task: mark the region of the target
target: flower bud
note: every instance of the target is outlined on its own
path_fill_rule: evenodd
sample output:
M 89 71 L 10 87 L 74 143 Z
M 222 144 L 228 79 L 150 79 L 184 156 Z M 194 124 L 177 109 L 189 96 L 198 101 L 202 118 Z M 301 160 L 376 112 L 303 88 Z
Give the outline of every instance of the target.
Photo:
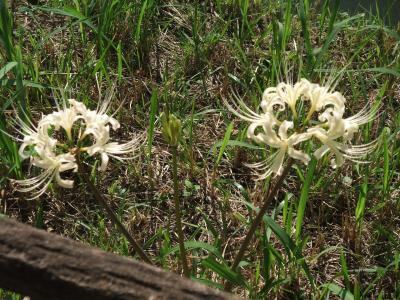
M 175 115 L 163 112 L 160 117 L 161 118 L 162 128 L 162 132 L 165 139 L 168 144 L 172 146 L 177 146 L 179 142 L 181 130 L 181 122 Z

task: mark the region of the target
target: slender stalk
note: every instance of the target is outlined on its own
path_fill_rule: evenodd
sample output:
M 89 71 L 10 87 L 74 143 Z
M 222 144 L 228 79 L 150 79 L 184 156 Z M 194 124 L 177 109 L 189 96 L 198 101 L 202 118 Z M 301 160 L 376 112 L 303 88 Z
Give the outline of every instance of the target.
M 240 248 L 231 267 L 232 270 L 236 271 L 236 270 L 246 251 L 254 235 L 256 230 L 260 224 L 264 215 L 265 214 L 270 203 L 273 199 L 279 190 L 284 180 L 289 172 L 292 165 L 294 161 L 291 159 L 289 159 L 286 166 L 281 174 L 278 178 L 265 199 L 263 205 L 260 209 L 249 230 L 243 242 L 242 243 Z M 227 291 L 231 291 L 232 287 L 232 283 L 228 281 L 225 283 L 224 290 Z
M 126 238 L 130 243 L 135 251 L 140 257 L 144 261 L 152 265 L 153 263 L 133 237 L 130 234 L 123 224 L 122 224 L 117 216 L 112 209 L 107 203 L 106 199 L 104 197 L 91 181 L 89 177 L 85 171 L 81 161 L 79 157 L 80 153 L 76 154 L 76 160 L 78 165 L 78 169 L 79 173 L 87 186 L 93 194 L 98 203 L 101 204 L 104 209 L 113 223 L 118 229 Z
M 180 252 L 180 257 L 184 275 L 189 278 L 190 274 L 187 262 L 186 253 L 184 245 L 184 237 L 182 227 L 181 214 L 180 201 L 179 190 L 177 170 L 177 146 L 172 146 L 173 162 L 173 173 L 174 195 L 175 216 L 176 220 L 176 229 L 178 236 Z

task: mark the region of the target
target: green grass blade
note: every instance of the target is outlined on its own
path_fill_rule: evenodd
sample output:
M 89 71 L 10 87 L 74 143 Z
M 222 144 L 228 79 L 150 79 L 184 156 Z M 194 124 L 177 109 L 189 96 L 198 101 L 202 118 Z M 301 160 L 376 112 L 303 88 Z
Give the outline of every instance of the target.
M 372 72 L 376 72 L 381 74 L 385 74 L 392 75 L 398 77 L 400 77 L 400 73 L 398 69 L 394 68 L 382 67 L 373 67 L 375 68 L 370 68 L 362 69 L 363 71 Z
M 352 293 L 344 288 L 332 283 L 328 283 L 330 284 L 325 284 L 322 286 L 326 288 L 334 294 L 340 297 L 341 299 L 346 300 L 354 300 L 354 297 Z
M 1 46 L 5 49 L 6 53 L 6 55 L 5 59 L 9 61 L 13 60 L 14 59 L 15 51 L 13 44 L 13 26 L 12 17 L 7 6 L 6 5 L 6 1 L 2 0 L 4 1 L 0 1 L 0 42 Z
M 196 249 L 206 251 L 219 259 L 223 260 L 223 258 L 220 252 L 217 247 L 214 246 L 203 242 L 196 241 L 190 240 L 192 241 L 185 241 L 184 246 L 185 244 L 185 249 L 189 250 L 193 250 Z M 171 247 L 168 251 L 164 252 L 165 257 L 166 256 L 179 252 L 179 246 L 177 245 L 178 246 Z
M 342 274 L 344 279 L 345 285 L 347 290 L 350 290 L 350 281 L 349 276 L 348 269 L 346 261 L 346 258 L 344 254 L 343 249 L 340 254 L 340 259 L 342 270 Z
M 301 238 L 301 230 L 303 225 L 304 219 L 304 215 L 307 202 L 309 197 L 309 193 L 315 170 L 317 163 L 317 159 L 313 158 L 309 164 L 309 166 L 307 174 L 301 192 L 297 211 L 296 222 L 296 241 L 299 242 Z
M 359 195 L 355 212 L 357 226 L 359 227 L 361 225 L 364 215 L 366 201 L 367 197 L 368 189 L 368 174 L 366 174 L 364 183 L 361 185 Z
M 241 273 L 236 273 L 230 269 L 227 265 L 217 262 L 214 258 L 210 257 L 207 258 L 203 260 L 202 260 L 201 264 L 205 267 L 211 270 L 212 270 L 223 278 L 227 280 L 240 286 L 244 287 L 248 286 L 244 279 L 243 278 L 240 274 Z
M 148 143 L 148 147 L 147 151 L 148 153 L 149 159 L 151 158 L 151 154 L 154 137 L 155 121 L 156 116 L 158 108 L 158 91 L 154 88 L 150 101 L 150 117 L 148 133 L 148 139 L 147 137 Z
M 93 32 L 97 34 L 103 39 L 111 45 L 114 50 L 117 51 L 117 45 L 114 44 L 112 40 L 105 35 L 101 30 L 95 26 L 91 20 L 91 18 L 83 15 L 82 13 L 71 7 L 66 7 L 62 9 L 49 7 L 35 6 L 35 9 L 41 10 L 43 11 L 52 13 L 73 18 L 73 19 L 77 19 L 79 22 L 73 24 L 80 24 L 80 23 L 84 24 L 88 27 L 93 30 Z M 121 56 L 126 66 L 129 66 L 128 62 L 126 61 L 125 57 Z
M 286 48 L 286 44 L 290 36 L 292 28 L 292 21 L 293 17 L 292 6 L 292 0 L 286 1 L 286 3 L 284 21 L 283 40 L 282 50 Z
M 306 69 L 308 74 L 310 70 L 310 69 L 313 64 L 313 51 L 311 41 L 309 28 L 308 21 L 308 12 L 309 14 L 308 5 L 308 1 L 306 0 L 301 0 L 299 6 L 299 14 L 304 40 L 306 52 L 307 62 L 307 64 Z
M 279 239 L 284 247 L 289 256 L 289 257 L 293 255 L 301 266 L 312 286 L 314 286 L 314 281 L 308 266 L 301 253 L 301 252 L 294 242 L 286 232 L 269 216 L 265 215 L 263 219 L 270 227 L 275 234 Z
M 215 165 L 218 166 L 222 158 L 222 156 L 229 142 L 231 134 L 233 130 L 233 126 L 234 124 L 232 121 L 228 126 L 225 133 L 224 138 L 220 147 L 219 153 L 216 160 Z
M 331 12 L 330 15 L 329 23 L 327 33 L 328 35 L 332 32 L 336 18 L 340 3 L 340 0 L 334 0 L 333 3 L 333 7 Z
M 117 65 L 118 81 L 120 82 L 122 79 L 122 64 L 123 58 L 121 46 L 121 42 L 119 42 L 117 48 L 117 57 L 118 67 Z
M 337 23 L 334 25 L 332 30 L 328 35 L 325 40 L 321 49 L 319 49 L 316 57 L 315 62 L 312 67 L 312 71 L 316 68 L 318 68 L 322 61 L 323 56 L 327 53 L 328 50 L 330 45 L 334 40 L 339 32 L 343 30 L 350 22 L 360 18 L 364 15 L 355 15 L 357 16 L 350 17 Z
M 0 69 L 0 79 L 2 79 L 6 74 L 7 73 L 16 66 L 18 65 L 18 63 L 13 61 L 12 62 L 8 62 L 4 67 Z
M 148 6 L 148 0 L 144 0 L 142 3 L 140 13 L 138 17 L 138 20 L 136 26 L 134 38 L 135 38 L 135 41 L 139 41 L 142 30 L 142 25 L 144 16 L 146 12 L 146 10 Z
M 384 159 L 383 174 L 383 181 L 382 186 L 383 184 L 383 191 L 385 196 L 385 198 L 389 191 L 389 189 L 390 179 L 389 181 L 390 175 L 390 159 L 389 155 L 388 142 L 390 131 L 387 127 L 385 129 L 383 137 L 383 148 L 384 156 L 383 154 Z
M 225 146 L 225 148 L 229 146 L 234 147 L 242 147 L 255 150 L 260 150 L 264 149 L 259 146 L 245 142 L 236 140 L 232 140 L 224 141 L 226 140 L 221 140 L 217 142 L 211 147 L 211 152 L 213 153 L 217 147 L 218 148 Z

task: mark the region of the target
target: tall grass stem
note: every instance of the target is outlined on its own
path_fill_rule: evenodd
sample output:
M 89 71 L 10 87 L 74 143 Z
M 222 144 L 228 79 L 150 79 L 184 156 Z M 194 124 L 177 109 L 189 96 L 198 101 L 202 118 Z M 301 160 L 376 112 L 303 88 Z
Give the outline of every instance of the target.
M 178 153 L 177 146 L 172 146 L 173 164 L 173 173 L 174 195 L 175 216 L 176 218 L 176 231 L 178 235 L 179 244 L 180 252 L 180 257 L 184 275 L 190 279 L 190 274 L 187 259 L 184 243 L 184 237 L 182 227 L 180 200 L 179 190 L 178 177 L 177 170 L 178 172 L 178 164 L 177 159 Z
M 118 229 L 126 238 L 130 243 L 135 251 L 143 261 L 152 265 L 153 264 L 149 257 L 145 253 L 144 251 L 137 242 L 130 234 L 109 205 L 104 197 L 90 179 L 85 171 L 81 161 L 79 157 L 79 152 L 76 156 L 76 160 L 78 165 L 78 170 L 81 177 L 84 181 L 87 186 L 93 194 L 95 199 L 104 209 L 113 223 Z

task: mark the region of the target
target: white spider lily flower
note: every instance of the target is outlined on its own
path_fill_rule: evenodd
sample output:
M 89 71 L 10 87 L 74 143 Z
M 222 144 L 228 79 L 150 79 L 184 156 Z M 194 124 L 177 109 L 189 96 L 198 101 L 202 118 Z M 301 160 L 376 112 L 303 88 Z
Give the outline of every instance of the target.
M 77 113 L 74 109 L 70 108 L 64 108 L 64 109 L 54 112 L 45 116 L 39 121 L 38 128 L 42 131 L 46 131 L 51 125 L 54 126 L 55 130 L 62 128 L 66 131 L 67 136 L 69 140 L 72 140 L 72 135 L 71 131 L 74 123 L 79 117 Z
M 133 155 L 140 146 L 141 145 L 140 138 L 135 138 L 130 141 L 126 143 L 109 142 L 110 138 L 109 130 L 110 131 L 109 126 L 105 126 L 104 130 L 95 132 L 92 133 L 96 138 L 96 142 L 91 146 L 83 149 L 91 156 L 95 155 L 96 153 L 100 153 L 101 157 L 101 164 L 99 168 L 100 171 L 105 171 L 107 167 L 109 159 L 109 156 L 114 158 L 118 160 L 131 159 L 136 156 Z M 121 155 L 125 155 L 128 154 L 133 154 L 126 157 L 121 157 Z
M 22 159 L 23 160 L 29 158 L 33 153 L 25 153 L 25 149 L 28 147 L 34 147 L 35 149 L 39 149 L 44 152 L 49 151 L 55 147 L 57 143 L 57 140 L 52 138 L 42 130 L 40 130 L 32 125 L 33 129 L 20 119 L 18 118 L 21 128 L 18 132 L 23 134 L 22 144 L 21 145 L 18 152 Z
M 45 152 L 43 153 L 39 153 L 39 156 L 33 157 L 31 161 L 31 164 L 44 170 L 42 173 L 35 177 L 22 180 L 13 180 L 17 185 L 17 191 L 24 192 L 33 192 L 33 196 L 29 199 L 34 199 L 40 197 L 46 190 L 54 178 L 58 185 L 65 188 L 73 188 L 73 180 L 62 179 L 60 173 L 70 170 L 77 172 L 77 166 L 74 155 L 68 153 L 55 156 L 50 152 Z
M 108 105 L 108 103 L 106 100 L 106 104 L 102 105 L 99 109 L 95 110 L 91 110 L 87 108 L 84 104 L 73 99 L 69 99 L 68 101 L 75 111 L 80 114 L 81 118 L 85 121 L 85 130 L 82 135 L 81 139 L 90 134 L 93 134 L 95 137 L 100 131 L 104 131 L 104 127 L 108 124 L 112 124 L 111 125 L 114 131 L 120 128 L 120 123 L 115 119 L 113 117 L 106 114 Z M 101 138 L 100 134 L 97 138 Z
M 135 138 L 126 143 L 110 142 L 110 128 L 117 130 L 121 124 L 115 119 L 107 114 L 109 99 L 95 110 L 88 109 L 84 104 L 72 99 L 68 99 L 69 107 L 63 102 L 63 109 L 57 103 L 57 111 L 44 116 L 39 121 L 36 127 L 29 120 L 29 125 L 17 117 L 16 119 L 19 123 L 20 129 L 15 128 L 23 137 L 22 139 L 14 138 L 22 143 L 19 150 L 22 159 L 30 158 L 31 165 L 42 169 L 42 173 L 35 177 L 23 180 L 14 180 L 19 191 L 33 193 L 33 199 L 42 195 L 53 180 L 61 187 L 68 188 L 73 188 L 73 180 L 62 178 L 60 174 L 66 171 L 78 171 L 77 156 L 86 151 L 91 157 L 99 152 L 101 159 L 100 171 L 105 171 L 110 157 L 120 160 L 133 158 L 135 152 L 141 143 L 141 137 Z M 55 132 L 61 128 L 65 129 L 69 142 L 59 140 L 61 136 Z M 89 134 L 92 138 L 85 139 Z
M 108 100 L 96 110 L 89 110 L 83 103 L 70 99 L 69 102 L 74 109 L 79 113 L 85 125 L 85 129 L 80 138 L 81 140 L 88 135 L 92 135 L 95 141 L 94 144 L 83 149 L 91 156 L 95 155 L 96 153 L 100 153 L 101 160 L 101 164 L 99 168 L 100 171 L 105 171 L 107 167 L 110 156 L 119 160 L 135 158 L 135 156 L 121 157 L 121 155 L 132 154 L 137 150 L 140 144 L 140 139 L 134 139 L 126 143 L 121 144 L 116 142 L 110 142 L 110 124 L 113 130 L 116 130 L 120 128 L 120 123 L 114 118 L 106 114 L 109 104 Z
M 325 107 L 332 106 L 336 112 L 343 116 L 345 110 L 345 106 L 346 100 L 342 94 L 338 92 L 330 92 L 329 87 L 321 86 L 317 84 L 310 84 L 310 88 L 306 90 L 305 94 L 306 98 L 310 101 L 311 106 L 306 119 L 309 120 L 314 112 L 319 112 Z
M 330 151 L 335 157 L 330 161 L 333 168 L 341 166 L 346 158 L 356 162 L 362 162 L 362 157 L 373 151 L 376 145 L 376 141 L 363 145 L 353 145 L 349 143 L 360 126 L 374 120 L 377 109 L 371 110 L 366 107 L 352 117 L 344 118 L 346 98 L 338 91 L 332 91 L 331 87 L 311 83 L 305 78 L 294 84 L 281 82 L 275 87 L 268 88 L 264 91 L 260 105 L 262 110 L 260 114 L 253 111 L 241 99 L 237 103 L 231 104 L 224 100 L 225 104 L 230 111 L 243 120 L 250 122 L 247 132 L 247 137 L 258 143 L 277 149 L 273 154 L 264 161 L 248 165 L 262 172 L 259 178 L 265 178 L 273 174 L 281 175 L 286 154 L 293 159 L 302 161 L 306 165 L 310 160 L 310 156 L 302 151 L 294 147 L 315 137 L 322 145 L 314 151 L 314 155 L 318 160 Z M 296 106 L 297 101 L 302 101 L 303 105 Z M 287 120 L 277 120 L 283 116 Z M 308 101 L 310 105 L 303 104 Z
M 373 114 L 372 114 L 366 110 L 361 111 L 360 113 L 346 119 L 342 119 L 339 113 L 338 113 L 332 109 L 328 109 L 318 117 L 320 121 L 326 121 L 328 126 L 328 130 L 321 128 L 313 127 L 315 128 L 309 128 L 307 132 L 317 138 L 323 145 L 314 152 L 314 156 L 318 159 L 322 158 L 328 151 L 332 151 L 335 156 L 335 158 L 331 160 L 331 166 L 334 168 L 340 167 L 344 163 L 344 159 L 346 158 L 356 162 L 362 162 L 361 158 L 372 152 L 375 149 L 376 141 L 374 141 L 365 145 L 356 145 L 356 146 L 346 143 L 353 137 L 354 133 L 358 131 L 359 126 L 373 120 Z M 336 141 L 341 138 L 343 138 L 343 142 Z
M 273 173 L 280 175 L 283 169 L 283 164 L 286 153 L 294 159 L 302 161 L 306 166 L 310 160 L 309 156 L 303 152 L 294 148 L 294 146 L 309 139 L 312 136 L 308 133 L 294 133 L 288 136 L 288 130 L 293 129 L 294 123 L 290 121 L 283 121 L 279 127 L 277 135 L 273 128 L 277 124 L 272 118 L 263 123 L 254 123 L 250 125 L 247 132 L 247 136 L 257 142 L 266 144 L 272 148 L 278 149 L 271 159 L 267 159 L 263 164 L 259 164 L 248 165 L 265 172 L 259 175 L 259 179 L 264 179 Z M 264 132 L 255 134 L 255 132 L 258 127 L 262 127 Z
M 23 142 L 20 147 L 18 152 L 22 159 L 23 160 L 29 158 L 31 155 L 31 153 L 25 153 L 25 151 L 26 147 L 30 147 L 30 146 L 34 147 L 35 151 L 50 152 L 57 144 L 57 140 L 45 135 L 39 134 L 35 132 L 31 134 L 24 136 L 23 141 Z
M 273 109 L 275 105 L 279 105 L 282 112 L 285 108 L 285 102 L 289 107 L 293 114 L 294 118 L 297 118 L 296 105 L 297 100 L 309 90 L 311 83 L 305 79 L 301 79 L 300 82 L 295 83 L 294 85 L 282 82 L 275 87 L 271 87 L 266 89 L 263 94 L 262 99 L 261 106 L 264 112 L 273 113 Z
M 311 128 L 308 132 L 320 140 L 323 145 L 314 152 L 314 156 L 318 159 L 320 159 L 331 150 L 335 156 L 335 158 L 331 160 L 331 164 L 332 168 L 336 168 L 342 166 L 344 162 L 345 158 L 355 162 L 362 163 L 366 163 L 366 161 L 362 161 L 362 158 L 372 152 L 376 147 L 376 141 L 373 141 L 367 144 L 363 145 L 352 145 L 339 142 L 334 139 L 325 129 L 319 128 Z
M 314 152 L 314 156 L 318 159 L 321 159 L 324 155 L 330 151 L 334 152 L 335 158 L 331 160 L 331 166 L 334 168 L 340 167 L 344 162 L 344 154 L 348 148 L 345 144 L 335 141 L 336 138 L 335 135 L 330 135 L 329 130 L 327 131 L 322 128 L 311 128 L 307 131 L 322 142 L 320 143 L 324 144 Z

